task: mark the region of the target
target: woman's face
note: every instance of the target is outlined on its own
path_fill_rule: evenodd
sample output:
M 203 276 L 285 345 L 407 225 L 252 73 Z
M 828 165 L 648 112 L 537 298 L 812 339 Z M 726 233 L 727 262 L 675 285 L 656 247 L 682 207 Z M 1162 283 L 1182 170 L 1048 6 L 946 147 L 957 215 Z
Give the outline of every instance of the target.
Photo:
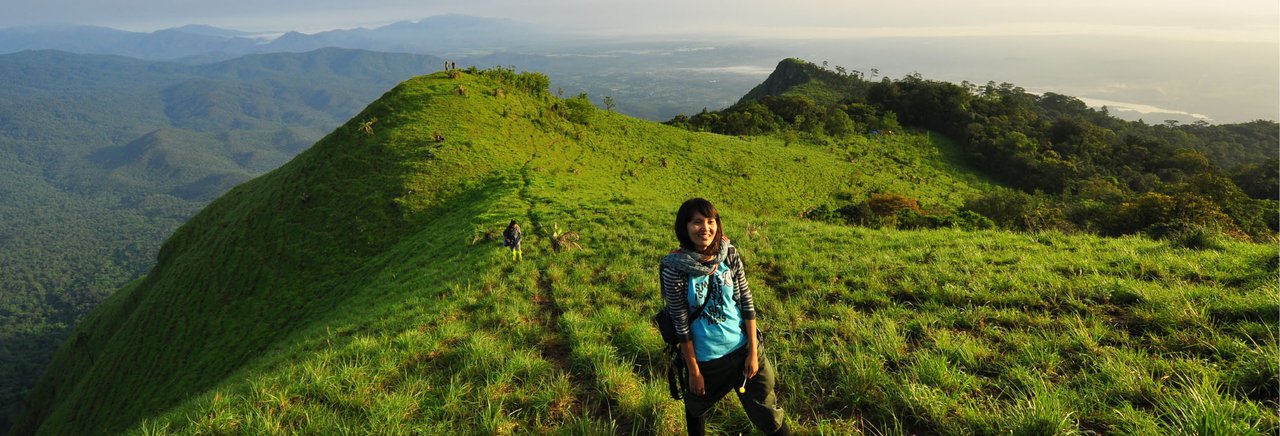
M 714 218 L 710 218 L 703 215 L 699 212 L 694 212 L 692 219 L 687 224 L 687 228 L 688 234 L 695 247 L 698 251 L 702 251 L 712 244 L 718 228 L 718 224 Z

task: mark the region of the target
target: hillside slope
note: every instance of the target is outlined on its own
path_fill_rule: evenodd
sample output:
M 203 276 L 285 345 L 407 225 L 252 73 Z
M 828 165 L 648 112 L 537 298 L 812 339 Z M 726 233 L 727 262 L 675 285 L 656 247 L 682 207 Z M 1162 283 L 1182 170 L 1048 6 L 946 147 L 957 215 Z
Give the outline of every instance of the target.
M 114 290 L 150 270 L 162 241 L 206 204 L 232 187 L 282 164 L 352 116 L 392 86 L 417 74 L 438 69 L 442 61 L 429 56 L 326 49 L 312 52 L 259 55 L 199 66 L 96 55 L 78 55 L 47 50 L 0 55 L 0 150 L 0 288 L 6 297 L 0 305 L 0 428 L 6 428 L 24 396 L 77 322 Z
M 17 433 L 155 432 L 336 433 L 677 432 L 683 420 L 678 403 L 668 400 L 660 370 L 660 340 L 646 319 L 660 305 L 653 273 L 658 256 L 673 245 L 669 221 L 681 200 L 704 196 L 722 206 L 729 232 L 748 258 L 771 354 L 779 361 L 783 400 L 800 430 L 845 432 L 869 428 L 993 432 L 1053 427 L 1143 431 L 1195 421 L 1160 415 L 1194 393 L 1212 403 L 1210 413 L 1257 428 L 1277 421 L 1258 404 L 1274 392 L 1239 390 L 1275 376 L 1265 368 L 1276 341 L 1264 326 L 1275 316 L 1274 253 L 1268 247 L 1231 243 L 1221 252 L 1177 250 L 1146 240 L 999 233 L 873 231 L 797 220 L 797 213 L 836 198 L 895 191 L 946 208 L 984 186 L 959 170 L 921 162 L 942 152 L 927 136 L 853 137 L 825 144 L 695 133 L 594 109 L 586 100 L 549 97 L 544 78 L 498 70 L 449 78 L 444 72 L 405 81 L 286 165 L 231 190 L 179 229 L 166 243 L 151 274 L 114 294 L 79 326 L 35 391 Z M 530 234 L 525 262 L 514 265 L 495 239 L 510 218 L 519 220 Z M 721 431 L 745 431 L 746 418 L 723 403 L 715 419 Z M 1150 361 L 1156 369 L 1095 389 L 1091 377 L 1123 374 Z M 1210 361 L 1231 369 L 1200 387 L 1168 376 L 1209 374 Z M 1195 348 L 1207 330 L 1219 348 Z M 1102 394 L 1101 408 L 1076 400 Z M 1129 327 L 1115 334 L 1112 321 Z

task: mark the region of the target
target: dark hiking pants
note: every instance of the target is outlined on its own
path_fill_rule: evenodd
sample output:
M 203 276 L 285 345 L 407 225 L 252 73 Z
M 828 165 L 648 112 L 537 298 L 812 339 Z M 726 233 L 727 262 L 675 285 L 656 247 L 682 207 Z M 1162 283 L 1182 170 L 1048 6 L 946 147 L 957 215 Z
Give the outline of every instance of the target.
M 743 346 L 727 355 L 705 362 L 697 363 L 704 380 L 707 396 L 694 395 L 686 390 L 684 398 L 687 428 L 690 435 L 700 435 L 705 433 L 705 417 L 707 412 L 724 396 L 731 391 L 736 392 L 743 382 L 743 370 L 747 356 L 747 347 Z M 751 422 L 760 430 L 766 434 L 775 433 L 783 427 L 784 415 L 774 391 L 776 376 L 774 369 L 762 350 L 758 350 L 758 363 L 759 369 L 755 377 L 745 382 L 746 393 L 738 393 L 738 398 Z

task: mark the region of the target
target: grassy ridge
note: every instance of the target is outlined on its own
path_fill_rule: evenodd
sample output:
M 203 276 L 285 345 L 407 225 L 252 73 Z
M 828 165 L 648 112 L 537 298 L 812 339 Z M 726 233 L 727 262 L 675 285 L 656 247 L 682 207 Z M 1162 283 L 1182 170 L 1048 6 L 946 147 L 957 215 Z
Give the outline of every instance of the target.
M 986 183 L 939 160 L 952 147 L 921 135 L 820 142 L 762 138 L 742 139 L 690 132 L 601 111 L 588 111 L 583 124 L 565 119 L 566 101 L 520 91 L 500 75 L 434 75 L 404 82 L 288 165 L 230 191 L 176 233 L 165 246 L 153 274 L 117 293 L 82 324 L 38 389 L 17 431 L 172 433 L 588 433 L 678 433 L 684 424 L 680 405 L 667 397 L 657 334 L 647 319 L 660 305 L 654 273 L 658 257 L 674 244 L 669 221 L 680 201 L 702 195 L 722 206 L 729 236 L 741 247 L 768 337 L 765 348 L 779 368 L 783 404 L 800 430 L 835 433 L 858 431 L 1026 432 L 1117 431 L 1267 431 L 1275 428 L 1276 336 L 1275 251 L 1268 246 L 1228 243 L 1222 251 L 1187 251 L 1142 239 L 942 231 L 873 231 L 798 220 L 796 214 L 814 205 L 884 190 L 921 198 L 924 203 L 951 208 Z M 526 226 L 526 262 L 514 265 L 495 237 L 512 217 Z M 750 431 L 747 419 L 729 398 L 714 411 L 718 431 Z M 577 232 L 581 249 L 556 253 L 549 237 L 556 227 Z

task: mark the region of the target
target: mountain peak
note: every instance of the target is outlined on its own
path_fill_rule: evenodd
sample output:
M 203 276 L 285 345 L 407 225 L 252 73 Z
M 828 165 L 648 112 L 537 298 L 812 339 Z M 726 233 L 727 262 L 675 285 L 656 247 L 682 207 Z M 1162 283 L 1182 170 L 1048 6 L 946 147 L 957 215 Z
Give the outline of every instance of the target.
M 798 58 L 786 58 L 779 62 L 775 69 L 766 80 L 754 88 L 739 100 L 739 104 L 772 96 L 795 95 L 807 96 L 820 104 L 829 104 L 837 102 L 853 83 L 850 77 L 826 70 L 814 64 Z

